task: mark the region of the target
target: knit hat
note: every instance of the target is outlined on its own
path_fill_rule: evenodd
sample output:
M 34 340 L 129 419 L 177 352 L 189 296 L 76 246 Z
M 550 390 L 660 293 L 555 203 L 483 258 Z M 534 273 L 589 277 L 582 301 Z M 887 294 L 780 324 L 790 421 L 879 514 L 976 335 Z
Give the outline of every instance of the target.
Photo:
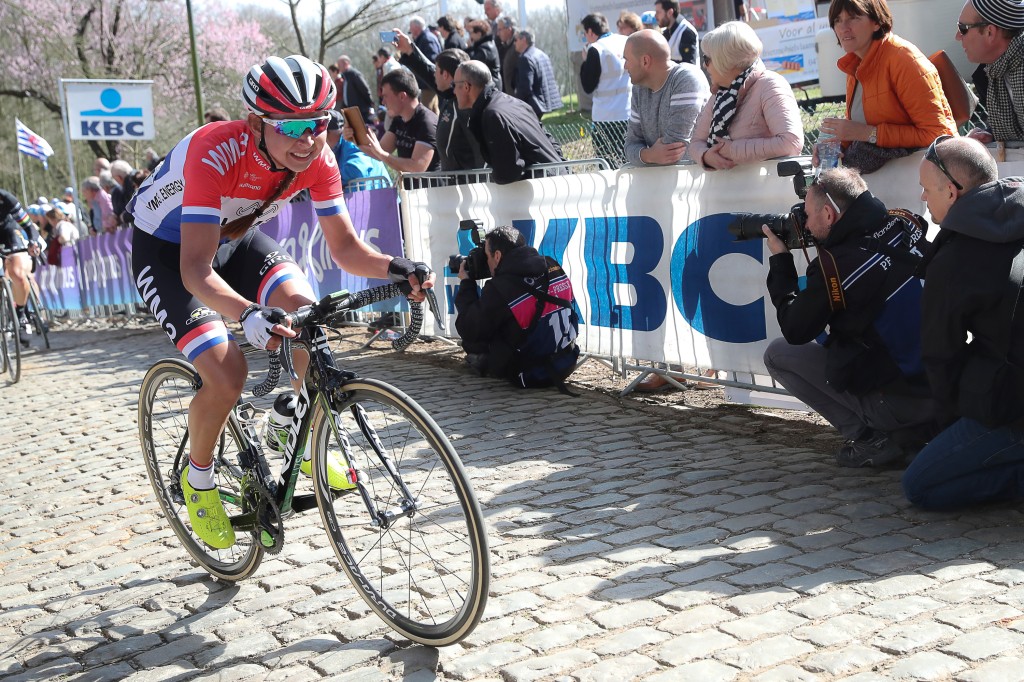
M 1020 0 L 971 0 L 973 6 L 984 20 L 999 28 L 1014 30 L 1024 29 L 1024 3 Z

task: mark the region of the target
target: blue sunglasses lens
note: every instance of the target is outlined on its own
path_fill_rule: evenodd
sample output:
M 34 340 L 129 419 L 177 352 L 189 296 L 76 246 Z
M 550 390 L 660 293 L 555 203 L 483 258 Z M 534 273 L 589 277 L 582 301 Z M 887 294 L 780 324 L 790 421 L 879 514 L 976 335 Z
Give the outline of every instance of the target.
M 280 134 L 293 139 L 299 139 L 308 132 L 311 132 L 313 136 L 317 136 L 326 131 L 330 118 L 328 117 L 318 117 L 307 119 L 293 119 L 285 120 L 263 119 L 268 123 Z

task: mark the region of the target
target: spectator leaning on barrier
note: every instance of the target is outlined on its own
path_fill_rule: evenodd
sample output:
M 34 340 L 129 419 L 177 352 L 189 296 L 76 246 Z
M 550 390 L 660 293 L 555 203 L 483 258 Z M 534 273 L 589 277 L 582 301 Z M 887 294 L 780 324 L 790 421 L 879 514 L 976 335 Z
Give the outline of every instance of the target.
M 806 288 L 801 288 L 792 253 L 781 239 L 763 226 L 771 254 L 767 286 L 784 338 L 774 340 L 765 351 L 764 362 L 771 376 L 793 394 L 829 421 L 848 441 L 835 455 L 838 466 L 855 467 L 900 464 L 928 440 L 935 410 L 924 379 L 921 358 L 921 283 L 915 274 L 917 248 L 925 244 L 924 221 L 906 211 L 897 216 L 872 195 L 856 169 L 840 168 L 822 172 L 806 194 L 806 229 L 816 242 L 818 255 L 807 267 Z M 868 246 L 870 238 L 908 254 L 906 259 L 878 253 Z
M 492 181 L 497 184 L 506 184 L 529 177 L 528 169 L 535 164 L 560 162 L 564 161 L 558 144 L 541 125 L 532 109 L 523 101 L 499 91 L 490 79 L 490 72 L 482 62 L 471 60 L 460 65 L 454 79 L 455 92 L 460 109 L 470 109 L 469 129 L 478 141 L 483 157 L 492 168 Z
M 624 52 L 625 66 L 633 84 L 630 117 L 625 140 L 625 156 L 629 163 L 647 165 L 669 165 L 677 163 L 684 157 L 697 116 L 710 97 L 708 81 L 703 73 L 694 65 L 673 63 L 670 59 L 667 42 L 659 32 L 645 29 L 631 35 L 627 40 Z
M 623 53 L 626 41 L 626 36 L 611 33 L 606 19 L 600 12 L 586 15 L 581 23 L 588 46 L 585 51 L 585 58 L 580 70 L 580 81 L 585 92 L 593 95 L 592 116 L 594 123 L 594 143 L 596 156 L 607 160 L 614 169 L 625 163 L 622 153 L 626 124 L 630 116 L 631 85 L 629 75 L 625 70 Z
M 967 0 L 959 16 L 955 38 L 960 41 L 969 62 L 982 65 L 974 72 L 973 78 L 979 99 L 987 111 L 987 126 L 973 128 L 968 135 L 983 142 L 1017 140 L 1024 140 L 1024 111 L 1018 108 L 1024 104 L 1024 4 L 1011 0 Z M 987 88 L 990 81 L 1005 84 L 1005 87 Z
M 575 346 L 577 325 L 571 304 L 573 300 L 572 285 L 557 261 L 540 255 L 535 248 L 526 245 L 523 235 L 517 229 L 500 225 L 486 234 L 484 244 L 487 273 L 469 272 L 464 259 L 458 273 L 460 283 L 454 301 L 457 312 L 456 325 L 470 366 L 481 375 L 510 379 L 522 386 L 560 384 L 574 367 L 578 352 Z M 556 369 L 563 370 L 546 383 L 536 384 L 529 381 L 529 375 L 553 373 Z M 481 293 L 475 278 L 489 278 Z M 531 354 L 529 346 L 546 346 Z
M 382 78 L 382 98 L 392 121 L 389 129 L 380 140 L 369 130 L 370 144 L 360 146 L 360 150 L 399 172 L 414 172 L 435 171 L 440 167 L 436 146 L 437 115 L 418 102 L 419 89 L 414 75 L 409 70 L 401 69 L 392 72 Z M 351 129 L 346 125 L 342 135 L 349 141 L 353 140 Z M 398 152 L 396 157 L 391 152 Z
M 440 53 L 435 63 L 430 63 L 403 33 L 397 32 L 396 43 L 401 54 L 401 64 L 408 68 L 421 79 L 433 84 L 438 94 L 439 112 L 436 133 L 436 143 L 440 169 L 444 171 L 477 169 L 484 167 L 484 161 L 475 138 L 469 131 L 467 123 L 468 113 L 459 111 L 453 83 L 456 70 L 459 64 L 469 60 L 469 56 L 462 50 L 457 49 L 445 50 Z
M 511 95 L 515 95 L 518 81 L 517 69 L 519 60 L 519 53 L 515 46 L 517 31 L 515 19 L 507 15 L 502 15 L 496 22 L 496 39 L 501 67 L 501 86 L 503 91 Z
M 803 144 L 803 129 L 798 107 L 791 87 L 781 75 L 767 69 L 761 60 L 762 43 L 753 29 L 745 23 L 733 21 L 718 27 L 704 36 L 702 60 L 711 78 L 712 96 L 698 117 L 687 153 L 688 157 L 708 170 L 727 169 L 740 164 L 752 163 L 779 157 L 800 155 Z
M 696 28 L 680 14 L 679 2 L 672 0 L 657 0 L 654 4 L 656 18 L 670 47 L 671 60 L 678 62 L 685 62 L 697 65 L 698 61 L 698 34 Z
M 819 128 L 844 143 L 844 165 L 855 167 L 866 173 L 874 172 L 889 160 L 909 154 L 911 150 L 927 146 L 936 136 L 956 133 L 956 126 L 936 69 L 916 46 L 892 33 L 894 20 L 885 0 L 832 0 L 829 10 L 829 21 L 845 54 L 836 64 L 846 75 L 846 118 L 824 118 Z
M 535 46 L 533 31 L 523 30 L 517 33 L 515 40 L 515 52 L 519 55 L 516 67 L 516 85 L 514 95 L 531 106 L 540 120 L 545 113 L 560 109 L 563 105 L 551 61 L 547 54 Z
M 111 164 L 110 172 L 115 184 L 111 192 L 111 202 L 117 227 L 121 227 L 125 223 L 123 215 L 125 208 L 135 193 L 136 185 L 132 179 L 133 169 L 127 161 L 118 159 Z
M 940 230 L 926 256 L 922 320 L 923 357 L 928 379 L 948 426 L 921 451 L 903 475 L 903 489 L 910 503 L 930 509 L 951 509 L 982 503 L 1024 498 L 1024 308 L 1021 303 L 1024 274 L 1024 177 L 998 179 L 996 162 L 978 140 L 940 137 L 929 147 L 920 166 L 921 195 Z

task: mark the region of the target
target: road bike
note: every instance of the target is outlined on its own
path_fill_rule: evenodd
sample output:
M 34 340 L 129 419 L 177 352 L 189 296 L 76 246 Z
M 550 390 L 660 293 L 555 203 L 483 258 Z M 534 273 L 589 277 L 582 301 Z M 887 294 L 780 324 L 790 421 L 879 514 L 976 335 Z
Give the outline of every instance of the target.
M 434 646 L 450 645 L 466 637 L 479 623 L 486 605 L 490 571 L 484 520 L 471 484 L 456 451 L 433 419 L 405 393 L 382 381 L 361 377 L 338 366 L 328 343 L 352 310 L 401 295 L 400 285 L 390 284 L 351 294 L 340 291 L 288 315 L 298 337 L 284 340 L 279 354 L 269 354 L 270 375 L 252 391 L 258 398 L 274 390 L 283 367 L 295 379 L 290 350 L 294 344 L 308 352 L 310 360 L 298 397 L 279 476 L 275 478 L 262 449 L 260 431 L 266 412 L 241 399 L 231 412 L 214 453 L 216 484 L 236 534 L 236 544 L 224 551 L 208 547 L 192 531 L 178 478 L 188 462 L 187 409 L 202 380 L 191 365 L 180 359 L 162 359 L 147 372 L 139 393 L 139 430 L 148 474 L 163 512 L 186 549 L 203 568 L 221 580 L 238 581 L 253 575 L 264 555 L 280 553 L 285 537 L 284 518 L 317 507 L 340 565 L 368 606 L 390 626 L 412 641 Z M 328 485 L 327 461 L 333 455 L 346 465 L 350 490 L 334 490 Z M 419 335 L 423 304 L 411 302 L 409 328 L 392 346 L 402 351 Z M 313 494 L 295 494 L 304 447 L 311 448 Z M 433 292 L 427 297 L 437 317 Z
M 42 303 L 37 290 L 37 285 L 34 279 L 32 279 L 28 300 L 26 304 L 26 314 L 35 334 L 42 339 L 46 350 L 51 348 L 48 336 L 48 332 L 52 323 L 52 315 L 49 309 Z M 28 346 L 27 338 L 23 337 L 22 341 L 23 345 Z
M 12 289 L 10 281 L 6 276 L 5 267 L 6 258 L 12 254 L 26 252 L 26 248 L 8 250 L 0 249 L 0 373 L 6 372 L 11 383 L 16 383 L 20 380 L 21 370 L 21 354 L 22 336 Z

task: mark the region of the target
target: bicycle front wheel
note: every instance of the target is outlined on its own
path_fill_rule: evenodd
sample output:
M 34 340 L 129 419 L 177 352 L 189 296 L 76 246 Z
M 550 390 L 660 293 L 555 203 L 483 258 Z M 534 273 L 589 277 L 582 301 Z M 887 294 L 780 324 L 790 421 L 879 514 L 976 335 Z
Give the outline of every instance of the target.
M 30 288 L 29 305 L 28 314 L 36 333 L 42 337 L 46 349 L 50 349 L 50 343 L 48 337 L 48 333 L 51 322 L 51 316 L 49 310 L 43 306 L 34 285 Z
M 238 581 L 253 574 L 261 562 L 264 551 L 251 533 L 236 533 L 236 544 L 221 551 L 207 546 L 192 530 L 179 478 L 189 459 L 187 414 L 192 398 L 200 385 L 200 378 L 191 365 L 183 360 L 170 358 L 159 361 L 149 370 L 141 385 L 138 409 L 139 433 L 147 470 L 154 492 L 166 518 L 189 554 L 210 574 L 227 581 Z M 245 441 L 230 424 L 222 434 L 214 453 L 215 481 L 229 517 L 243 513 L 240 479 L 241 472 L 236 465 L 239 445 Z
M 4 365 L 12 384 L 20 381 L 21 363 L 21 345 L 20 328 L 10 283 L 6 278 L 0 276 L 0 285 L 3 289 L 0 293 L 0 325 L 3 347 Z
M 332 545 L 352 584 L 371 608 L 394 629 L 415 642 L 434 646 L 450 645 L 466 637 L 480 621 L 485 607 L 489 582 L 489 559 L 483 518 L 470 483 L 456 452 L 435 422 L 409 396 L 382 382 L 358 379 L 345 385 L 345 400 L 332 406 L 333 420 L 319 402 L 313 415 L 312 436 L 313 483 L 318 505 Z M 344 460 L 345 451 L 364 486 L 373 508 L 369 510 L 358 490 L 340 492 L 329 489 L 326 466 L 330 456 Z

